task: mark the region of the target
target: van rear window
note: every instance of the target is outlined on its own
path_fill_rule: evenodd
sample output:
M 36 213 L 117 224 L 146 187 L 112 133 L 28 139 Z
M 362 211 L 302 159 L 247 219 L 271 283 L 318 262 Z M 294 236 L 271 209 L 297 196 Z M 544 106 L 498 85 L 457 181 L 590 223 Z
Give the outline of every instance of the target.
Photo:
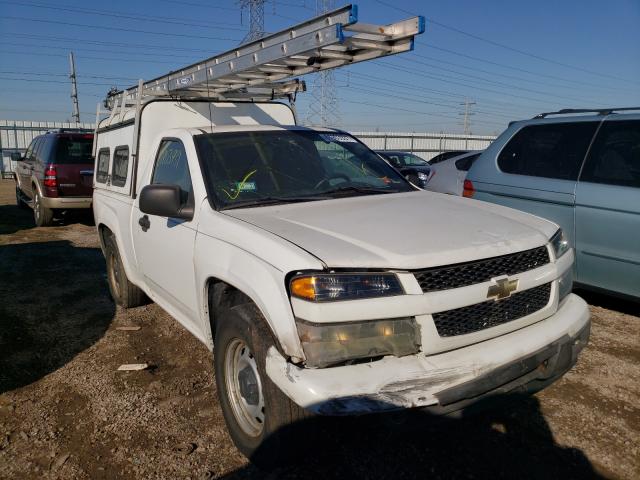
M 92 147 L 93 139 L 89 137 L 88 138 L 82 137 L 59 137 L 57 140 L 54 162 L 58 164 L 89 164 L 93 163 L 92 154 Z

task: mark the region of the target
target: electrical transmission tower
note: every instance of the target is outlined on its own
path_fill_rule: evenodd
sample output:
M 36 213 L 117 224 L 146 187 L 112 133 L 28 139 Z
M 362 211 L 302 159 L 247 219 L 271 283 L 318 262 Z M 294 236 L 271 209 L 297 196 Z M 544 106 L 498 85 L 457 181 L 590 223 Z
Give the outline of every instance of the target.
M 308 125 L 329 126 L 339 126 L 341 122 L 334 72 L 333 70 L 326 70 L 316 74 L 311 86 L 311 97 L 306 122 Z M 334 0 L 316 0 L 316 13 L 320 15 L 335 8 L 335 4 Z
M 249 31 L 242 41 L 244 43 L 260 39 L 265 36 L 264 19 L 264 8 L 266 0 L 239 0 L 238 3 L 242 10 L 246 8 L 249 10 L 250 24 Z
M 71 97 L 73 105 L 73 110 L 72 117 L 74 122 L 78 125 L 80 124 L 79 102 L 78 101 L 77 86 L 76 79 L 75 64 L 73 52 L 70 52 L 69 56 L 70 68 L 71 90 Z
M 464 111 L 459 114 L 463 116 L 463 130 L 465 135 L 469 135 L 471 132 L 471 126 L 470 117 L 476 113 L 471 112 L 471 107 L 477 103 L 466 99 L 464 103 L 459 104 L 464 106 Z

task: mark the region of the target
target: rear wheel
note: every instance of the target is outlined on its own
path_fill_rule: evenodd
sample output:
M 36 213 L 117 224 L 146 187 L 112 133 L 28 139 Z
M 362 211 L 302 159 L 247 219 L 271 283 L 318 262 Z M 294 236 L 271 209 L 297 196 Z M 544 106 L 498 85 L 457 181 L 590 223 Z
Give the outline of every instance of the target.
M 254 463 L 263 467 L 272 467 L 287 459 L 301 442 L 295 441 L 308 426 L 301 422 L 312 415 L 290 400 L 267 376 L 265 366 L 267 352 L 274 342 L 262 316 L 253 304 L 244 304 L 221 312 L 221 317 L 216 326 L 214 345 L 214 357 L 217 391 L 229 432 L 237 448 Z
M 111 295 L 116 304 L 120 305 L 125 308 L 137 307 L 146 303 L 147 297 L 141 289 L 129 281 L 123 266 L 116 242 L 112 235 L 106 235 L 105 242 L 105 254 L 108 284 Z
M 33 203 L 34 217 L 35 222 L 36 226 L 40 227 L 47 226 L 51 226 L 53 222 L 53 210 L 44 206 L 41 196 L 35 187 L 33 187 L 34 191 Z

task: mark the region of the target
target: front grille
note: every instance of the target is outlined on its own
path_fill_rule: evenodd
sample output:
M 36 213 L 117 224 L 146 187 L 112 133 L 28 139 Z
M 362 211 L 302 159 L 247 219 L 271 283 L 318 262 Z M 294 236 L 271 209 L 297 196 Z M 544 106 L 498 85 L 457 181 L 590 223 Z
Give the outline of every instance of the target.
M 551 288 L 551 282 L 533 288 L 516 293 L 503 300 L 492 300 L 460 308 L 433 314 L 433 317 L 438 334 L 442 337 L 448 337 L 466 334 L 503 324 L 523 317 L 533 313 L 543 308 L 549 303 Z
M 492 258 L 432 268 L 415 272 L 414 274 L 423 292 L 428 292 L 462 287 L 488 281 L 492 278 L 503 275 L 512 275 L 537 268 L 550 262 L 546 245 L 532 249 Z

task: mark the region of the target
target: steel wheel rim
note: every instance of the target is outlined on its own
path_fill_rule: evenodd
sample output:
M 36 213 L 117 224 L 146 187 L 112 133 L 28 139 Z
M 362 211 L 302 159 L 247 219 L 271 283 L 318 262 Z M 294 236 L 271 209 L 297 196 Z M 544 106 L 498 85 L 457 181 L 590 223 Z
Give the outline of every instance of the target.
M 225 384 L 230 405 L 237 422 L 243 431 L 249 436 L 256 437 L 260 435 L 264 428 L 264 401 L 260 376 L 257 368 L 257 364 L 253 355 L 246 343 L 239 339 L 235 339 L 226 347 L 224 366 Z

